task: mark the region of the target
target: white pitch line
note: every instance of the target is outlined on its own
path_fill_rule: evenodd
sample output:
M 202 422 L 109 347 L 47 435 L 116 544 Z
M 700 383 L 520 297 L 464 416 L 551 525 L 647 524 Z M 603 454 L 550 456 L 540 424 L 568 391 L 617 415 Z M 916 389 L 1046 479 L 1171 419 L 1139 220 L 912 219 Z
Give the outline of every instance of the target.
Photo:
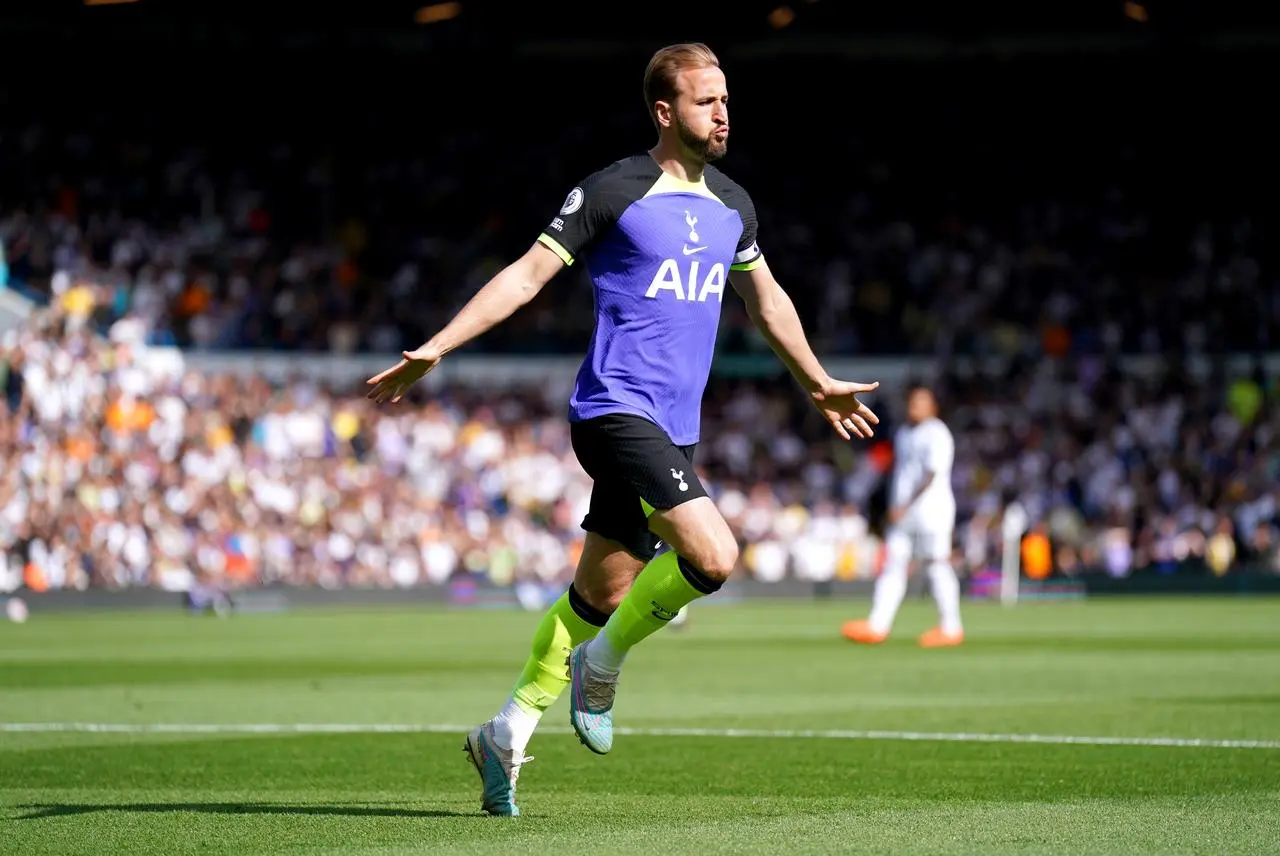
M 1280 750 L 1280 740 L 1245 740 L 1160 737 L 1084 736 L 1032 734 L 872 730 L 715 729 L 711 728 L 638 728 L 618 727 L 614 732 L 621 736 L 698 737 L 719 738 L 792 739 L 1028 744 Z M 164 723 L 0 722 L 0 733 L 53 733 L 57 732 L 139 734 L 378 734 L 401 733 L 466 734 L 473 726 L 455 724 L 333 723 Z M 568 734 L 572 729 L 557 726 L 539 728 L 539 733 Z

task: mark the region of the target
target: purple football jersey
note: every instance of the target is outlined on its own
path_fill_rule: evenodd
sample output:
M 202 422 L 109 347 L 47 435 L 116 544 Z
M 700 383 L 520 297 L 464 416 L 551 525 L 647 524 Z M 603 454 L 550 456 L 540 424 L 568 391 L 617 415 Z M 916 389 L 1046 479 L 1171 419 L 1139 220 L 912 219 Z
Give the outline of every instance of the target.
M 754 207 L 746 192 L 716 168 L 707 166 L 701 182 L 688 182 L 666 174 L 648 154 L 623 159 L 588 177 L 570 192 L 561 209 L 538 239 L 569 264 L 584 259 L 593 285 L 596 321 L 588 352 L 579 371 L 568 411 L 571 421 L 624 412 L 649 419 L 665 430 L 676 446 L 698 442 L 701 404 L 713 357 L 722 302 L 730 270 L 748 270 L 761 263 Z

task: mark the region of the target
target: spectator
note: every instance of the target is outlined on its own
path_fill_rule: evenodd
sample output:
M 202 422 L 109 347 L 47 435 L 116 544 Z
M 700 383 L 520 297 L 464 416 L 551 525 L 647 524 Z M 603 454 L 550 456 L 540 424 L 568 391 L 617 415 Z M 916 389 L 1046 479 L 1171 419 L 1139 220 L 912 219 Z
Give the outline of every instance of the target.
M 287 585 L 411 587 L 477 573 L 498 584 L 565 579 L 573 572 L 590 486 L 570 450 L 561 399 L 536 386 L 496 395 L 477 388 L 449 387 L 418 407 L 385 408 L 301 378 L 276 387 L 263 379 L 174 372 L 123 337 L 112 341 L 74 323 L 61 304 L 35 315 L 29 327 L 6 338 L 0 357 L 19 393 L 0 410 L 0 547 L 8 556 L 0 584 L 56 588 L 151 586 L 169 589 Z M 954 480 L 960 507 L 961 568 L 983 569 L 999 557 L 999 511 L 1014 497 L 1027 509 L 1044 544 L 1034 555 L 1042 566 L 1056 554 L 1060 572 L 1120 574 L 1199 561 L 1230 574 L 1233 556 L 1277 568 L 1276 411 L 1264 402 L 1247 428 L 1226 407 L 1227 386 L 1203 386 L 1179 375 L 1149 378 L 1059 368 L 1003 378 L 946 379 L 940 388 L 958 444 Z M 714 380 L 703 413 L 712 441 L 700 456 L 700 469 L 735 533 L 745 545 L 742 571 L 766 582 L 791 577 L 817 581 L 874 575 L 879 547 L 864 512 L 885 470 L 874 446 L 848 460 L 850 448 L 833 441 L 785 386 Z

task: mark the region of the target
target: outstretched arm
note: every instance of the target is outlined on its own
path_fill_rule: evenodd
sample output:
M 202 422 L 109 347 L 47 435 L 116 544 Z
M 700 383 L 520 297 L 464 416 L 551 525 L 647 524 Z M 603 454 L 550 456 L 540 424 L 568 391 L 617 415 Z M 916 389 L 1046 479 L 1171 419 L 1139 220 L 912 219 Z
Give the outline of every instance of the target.
M 520 258 L 503 269 L 479 290 L 444 328 L 424 344 L 422 348 L 441 356 L 467 343 L 501 323 L 534 298 L 551 278 L 564 267 L 564 262 L 544 244 L 537 242 Z
M 532 299 L 553 276 L 587 250 L 599 235 L 604 234 L 635 196 L 627 196 L 627 167 L 632 158 L 614 164 L 589 176 L 572 189 L 535 244 L 518 260 L 507 267 L 487 283 L 442 330 L 414 351 L 405 351 L 401 362 L 366 381 L 371 387 L 367 397 L 378 402 L 398 402 L 413 384 L 436 366 L 444 355 L 490 330 Z
M 485 284 L 444 328 L 415 350 L 402 352 L 403 359 L 396 365 L 367 380 L 371 388 L 367 397 L 381 403 L 387 401 L 398 402 L 413 384 L 436 366 L 445 355 L 495 327 L 536 296 L 550 279 L 565 266 L 561 257 L 542 243 L 535 243 L 522 257 L 506 267 Z
M 845 440 L 852 434 L 865 439 L 874 436 L 872 426 L 880 423 L 875 414 L 856 397 L 858 393 L 869 392 L 877 388 L 879 383 L 860 383 L 836 380 L 829 376 L 810 347 L 794 304 L 773 276 L 762 256 L 749 270 L 733 270 L 730 275 L 731 283 L 744 302 L 749 316 L 790 372 L 809 394 L 826 419 Z
M 773 276 L 765 260 L 761 258 L 751 270 L 735 270 L 730 273 L 731 284 L 744 302 L 750 318 L 763 334 L 771 347 L 806 391 L 812 394 L 821 390 L 830 379 L 809 345 L 793 302 Z

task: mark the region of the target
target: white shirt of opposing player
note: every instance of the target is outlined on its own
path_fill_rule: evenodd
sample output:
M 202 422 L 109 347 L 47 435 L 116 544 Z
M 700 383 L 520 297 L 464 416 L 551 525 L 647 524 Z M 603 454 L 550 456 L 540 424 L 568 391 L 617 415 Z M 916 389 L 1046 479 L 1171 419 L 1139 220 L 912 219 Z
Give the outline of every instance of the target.
M 952 473 L 955 449 L 953 436 L 941 419 L 933 418 L 916 425 L 900 428 L 895 436 L 894 456 L 895 468 L 892 491 L 892 506 L 897 507 L 905 505 L 916 493 L 928 473 L 933 473 L 933 479 L 920 497 L 912 505 L 902 523 L 917 526 L 942 525 L 948 527 L 954 526 L 955 502 L 952 486 Z

